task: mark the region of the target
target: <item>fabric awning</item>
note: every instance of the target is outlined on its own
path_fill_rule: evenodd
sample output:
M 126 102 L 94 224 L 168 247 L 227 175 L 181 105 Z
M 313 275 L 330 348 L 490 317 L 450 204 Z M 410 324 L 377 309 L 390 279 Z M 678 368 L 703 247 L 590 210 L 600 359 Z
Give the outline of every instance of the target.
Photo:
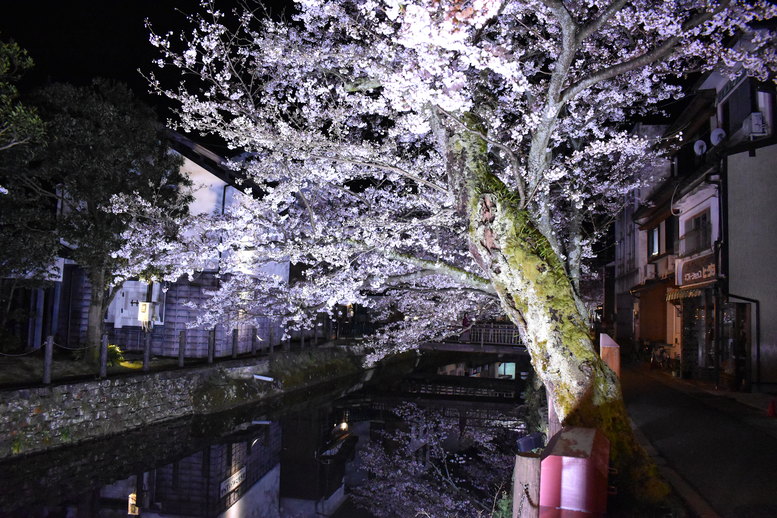
M 702 295 L 702 289 L 698 288 L 681 288 L 667 291 L 666 298 L 667 301 L 671 301 L 694 297 Z

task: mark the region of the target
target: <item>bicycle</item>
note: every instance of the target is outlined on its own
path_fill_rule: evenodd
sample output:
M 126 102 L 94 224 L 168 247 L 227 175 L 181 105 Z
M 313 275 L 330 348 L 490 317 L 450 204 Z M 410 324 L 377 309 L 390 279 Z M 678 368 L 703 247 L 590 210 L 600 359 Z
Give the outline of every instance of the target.
M 654 344 L 652 348 L 650 359 L 650 368 L 653 369 L 668 370 L 670 367 L 670 356 L 667 345 L 663 344 Z

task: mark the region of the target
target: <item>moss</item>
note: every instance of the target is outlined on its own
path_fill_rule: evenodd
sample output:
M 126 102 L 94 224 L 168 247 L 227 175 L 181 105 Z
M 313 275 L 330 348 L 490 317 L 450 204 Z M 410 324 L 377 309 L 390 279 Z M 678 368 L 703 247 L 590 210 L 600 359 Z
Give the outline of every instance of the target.
M 275 354 L 270 362 L 270 375 L 281 383 L 284 389 L 291 389 L 309 385 L 315 382 L 355 373 L 362 370 L 358 358 L 338 349 L 310 349 L 305 351 L 292 353 L 290 352 Z
M 618 382 L 594 351 L 587 326 L 577 307 L 574 291 L 563 262 L 556 254 L 551 243 L 534 224 L 531 214 L 522 207 L 520 198 L 490 171 L 487 156 L 487 143 L 475 132 L 483 132 L 482 124 L 474 114 L 467 114 L 462 118 L 471 131 L 461 132 L 454 141 L 452 151 L 458 156 L 465 175 L 470 237 L 482 266 L 490 272 L 493 283 L 503 302 L 512 303 L 514 310 L 526 321 L 530 339 L 528 344 L 535 368 L 547 384 L 559 414 L 566 424 L 601 428 L 611 442 L 612 458 L 629 482 L 622 489 L 627 492 L 638 491 L 639 498 L 653 500 L 665 494 L 665 485 L 659 480 L 649 459 L 635 442 L 620 394 Z

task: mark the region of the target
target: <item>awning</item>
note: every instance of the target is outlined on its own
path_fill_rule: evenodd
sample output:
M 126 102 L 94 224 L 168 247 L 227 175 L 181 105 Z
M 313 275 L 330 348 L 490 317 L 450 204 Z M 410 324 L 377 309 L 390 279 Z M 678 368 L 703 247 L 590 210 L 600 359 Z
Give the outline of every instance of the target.
M 671 301 L 694 297 L 700 296 L 702 293 L 702 289 L 698 288 L 681 288 L 667 291 L 666 298 L 667 301 Z

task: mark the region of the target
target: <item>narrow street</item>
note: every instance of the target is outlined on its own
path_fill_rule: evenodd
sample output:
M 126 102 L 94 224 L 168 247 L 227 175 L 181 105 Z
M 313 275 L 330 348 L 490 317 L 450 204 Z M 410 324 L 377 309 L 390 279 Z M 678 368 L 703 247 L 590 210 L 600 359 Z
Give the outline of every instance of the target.
M 763 395 L 739 395 L 743 398 L 749 396 L 752 407 L 733 398 L 734 394 L 723 392 L 716 393 L 666 375 L 644 369 L 626 369 L 623 374 L 623 391 L 629 413 L 636 426 L 657 452 L 656 460 L 664 472 L 674 473 L 682 479 L 679 483 L 668 478 L 686 500 L 695 498 L 702 505 L 693 506 L 697 514 L 704 517 L 745 518 L 777 517 L 777 419 L 767 417 L 765 403 L 763 409 L 757 408 L 758 404 L 769 399 Z M 678 488 L 684 480 L 687 484 L 684 490 Z

